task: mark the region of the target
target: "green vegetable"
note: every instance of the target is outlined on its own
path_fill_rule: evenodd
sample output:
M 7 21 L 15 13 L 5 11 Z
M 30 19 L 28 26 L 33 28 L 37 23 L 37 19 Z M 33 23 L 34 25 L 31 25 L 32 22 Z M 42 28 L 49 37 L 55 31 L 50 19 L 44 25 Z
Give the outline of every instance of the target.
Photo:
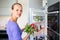
M 37 31 L 28 24 L 27 26 L 26 24 L 24 31 L 29 34 L 29 33 L 32 34 L 35 32 L 33 31 Z

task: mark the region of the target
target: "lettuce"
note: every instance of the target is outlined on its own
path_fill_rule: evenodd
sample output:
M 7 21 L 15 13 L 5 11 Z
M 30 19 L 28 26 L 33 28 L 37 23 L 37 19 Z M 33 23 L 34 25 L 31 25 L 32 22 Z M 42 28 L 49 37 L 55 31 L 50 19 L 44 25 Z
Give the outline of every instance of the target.
M 29 24 L 25 26 L 24 32 L 26 32 L 28 34 L 33 34 L 35 32 L 33 31 L 37 31 L 32 27 L 31 28 L 31 24 L 30 26 Z

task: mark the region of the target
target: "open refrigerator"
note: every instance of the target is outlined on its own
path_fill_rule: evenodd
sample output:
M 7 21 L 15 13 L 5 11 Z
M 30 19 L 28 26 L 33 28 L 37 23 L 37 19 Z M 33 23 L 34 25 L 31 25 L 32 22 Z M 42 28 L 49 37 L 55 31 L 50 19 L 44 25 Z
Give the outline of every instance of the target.
M 29 24 L 34 23 L 36 24 L 38 29 L 39 29 L 40 31 L 41 27 L 44 27 L 44 31 L 41 31 L 41 33 L 38 37 L 34 36 L 38 34 L 36 34 L 30 35 L 29 40 L 41 40 L 39 39 L 43 40 L 47 40 L 47 36 L 46 38 L 47 34 L 47 10 L 45 9 L 46 10 L 38 9 L 30 8 L 29 11 L 29 16 L 28 21 L 29 19 Z

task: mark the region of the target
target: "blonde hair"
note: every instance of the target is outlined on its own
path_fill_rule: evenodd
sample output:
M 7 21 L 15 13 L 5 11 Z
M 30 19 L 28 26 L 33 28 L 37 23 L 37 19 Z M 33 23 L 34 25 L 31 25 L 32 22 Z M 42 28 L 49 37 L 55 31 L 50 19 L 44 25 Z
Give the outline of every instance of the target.
M 19 5 L 22 6 L 22 4 L 18 3 L 14 3 L 11 8 L 13 10 L 15 5 Z

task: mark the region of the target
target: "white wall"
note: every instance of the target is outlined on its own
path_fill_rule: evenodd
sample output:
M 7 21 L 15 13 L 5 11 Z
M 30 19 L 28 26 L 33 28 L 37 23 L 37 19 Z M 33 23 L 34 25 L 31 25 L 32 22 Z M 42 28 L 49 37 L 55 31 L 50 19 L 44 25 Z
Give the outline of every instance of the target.
M 0 0 L 0 16 L 5 16 L 3 15 L 7 16 L 5 15 L 9 16 L 11 14 L 10 9 L 11 9 L 11 5 L 17 1 L 13 0 L 12 1 L 10 0 Z

